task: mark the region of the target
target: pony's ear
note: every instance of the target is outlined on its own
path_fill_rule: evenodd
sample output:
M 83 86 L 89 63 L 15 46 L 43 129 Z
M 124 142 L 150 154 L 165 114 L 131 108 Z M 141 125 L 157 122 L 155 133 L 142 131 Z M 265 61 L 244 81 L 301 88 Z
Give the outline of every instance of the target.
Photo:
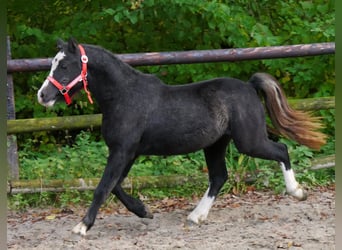
M 62 50 L 64 43 L 65 42 L 61 39 L 58 39 L 57 42 L 57 48 L 58 50 Z
M 76 49 L 77 49 L 78 45 L 77 41 L 73 38 L 70 38 L 68 42 L 68 49 L 71 53 L 75 53 Z

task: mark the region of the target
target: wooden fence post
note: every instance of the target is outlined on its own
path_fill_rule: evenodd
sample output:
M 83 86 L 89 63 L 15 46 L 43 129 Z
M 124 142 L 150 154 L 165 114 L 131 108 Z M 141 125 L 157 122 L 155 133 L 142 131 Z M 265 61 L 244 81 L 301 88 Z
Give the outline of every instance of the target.
M 16 135 L 12 134 L 7 136 L 7 143 L 8 145 L 7 149 L 7 153 L 9 172 L 10 179 L 14 180 L 18 180 L 19 178 L 19 162 L 18 158 L 17 141 Z M 14 95 L 13 78 L 11 74 L 7 74 L 7 119 L 10 120 L 15 120 L 15 104 Z M 11 60 L 11 55 L 10 40 L 9 36 L 7 36 L 7 60 Z

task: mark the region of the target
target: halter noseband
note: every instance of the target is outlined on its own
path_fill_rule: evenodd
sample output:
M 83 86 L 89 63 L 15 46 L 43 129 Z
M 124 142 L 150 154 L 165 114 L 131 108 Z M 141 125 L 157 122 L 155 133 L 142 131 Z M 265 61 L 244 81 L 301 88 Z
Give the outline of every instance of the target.
M 46 77 L 60 92 L 64 97 L 67 105 L 70 105 L 72 101 L 71 100 L 71 96 L 70 98 L 69 92 L 78 82 L 83 81 L 83 85 L 84 89 L 87 94 L 89 102 L 93 105 L 93 99 L 92 101 L 91 95 L 87 87 L 88 86 L 87 77 L 87 69 L 88 57 L 86 56 L 84 48 L 80 45 L 78 45 L 81 54 L 82 70 L 79 76 L 78 75 L 75 79 L 65 86 L 64 86 L 51 76 Z

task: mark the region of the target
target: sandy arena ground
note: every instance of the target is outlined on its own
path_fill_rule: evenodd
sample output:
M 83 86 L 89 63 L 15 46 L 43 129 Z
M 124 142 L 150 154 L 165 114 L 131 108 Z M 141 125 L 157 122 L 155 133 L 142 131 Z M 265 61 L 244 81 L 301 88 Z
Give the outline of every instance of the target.
M 130 213 L 119 203 L 113 207 L 103 207 L 99 213 L 92 229 L 83 237 L 71 233 L 72 228 L 79 222 L 87 208 L 55 209 L 36 209 L 23 212 L 8 211 L 8 249 L 62 249 L 159 249 L 226 249 L 232 250 L 257 249 L 291 249 L 326 250 L 335 249 L 335 188 L 317 188 L 308 191 L 308 200 L 300 202 L 286 195 L 276 195 L 266 192 L 250 192 L 240 197 L 229 194 L 219 197 L 211 211 L 206 222 L 200 225 L 188 225 L 185 218 L 198 202 L 198 198 L 190 199 L 178 198 L 155 201 L 146 201 L 154 215 L 154 219 L 141 219 Z

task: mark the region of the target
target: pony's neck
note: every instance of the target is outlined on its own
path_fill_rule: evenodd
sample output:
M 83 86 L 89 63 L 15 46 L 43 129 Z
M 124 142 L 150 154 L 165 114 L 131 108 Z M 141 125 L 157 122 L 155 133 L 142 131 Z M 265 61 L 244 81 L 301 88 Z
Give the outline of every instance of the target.
M 107 50 L 97 46 L 91 45 L 85 45 L 85 47 L 89 54 L 88 56 L 89 58 L 89 68 L 93 69 L 98 72 L 107 73 L 109 73 L 111 77 L 115 76 L 115 75 L 118 76 L 130 74 L 137 75 L 142 74 L 129 65 L 123 62 L 117 57 L 114 54 Z M 115 73 L 113 76 L 113 72 L 115 72 Z
M 111 100 L 117 97 L 126 88 L 133 85 L 136 85 L 140 78 L 143 73 L 136 70 L 129 65 L 123 62 L 119 59 L 111 52 L 100 47 L 92 45 L 84 45 L 85 50 L 87 55 L 89 59 L 88 64 L 88 78 L 89 88 L 95 98 L 99 104 L 103 101 Z

